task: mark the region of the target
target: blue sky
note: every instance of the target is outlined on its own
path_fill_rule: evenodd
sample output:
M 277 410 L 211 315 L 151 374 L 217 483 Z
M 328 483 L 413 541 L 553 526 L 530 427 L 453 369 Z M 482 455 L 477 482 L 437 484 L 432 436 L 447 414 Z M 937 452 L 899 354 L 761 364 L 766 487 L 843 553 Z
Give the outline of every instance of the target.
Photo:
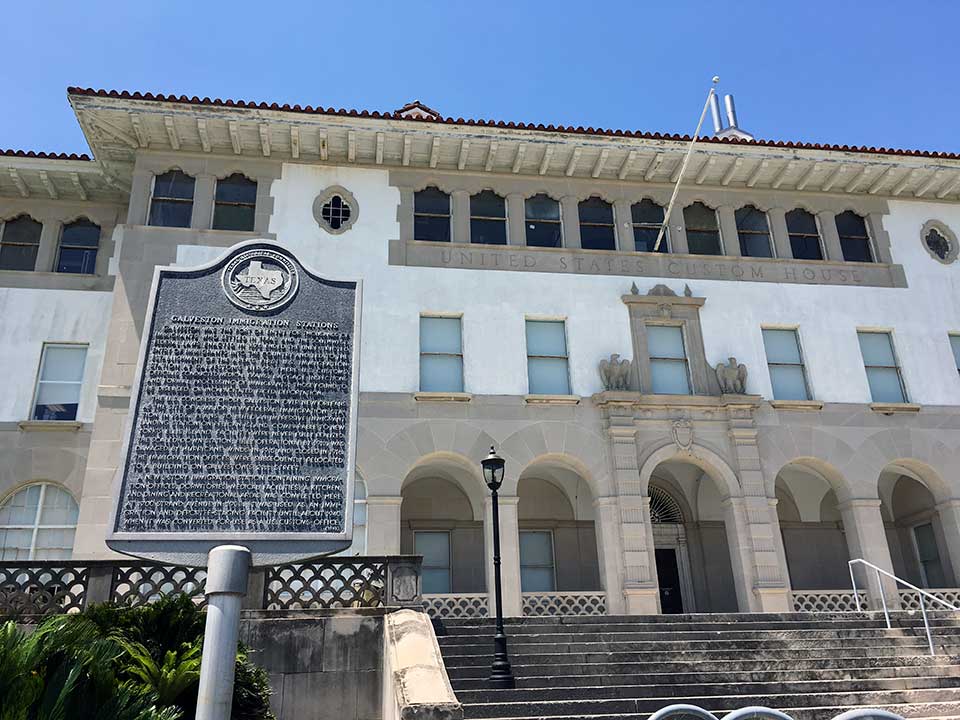
M 735 93 L 741 125 L 758 137 L 960 152 L 960 55 L 956 51 L 960 4 L 946 0 L 757 2 L 645 2 L 452 2 L 269 2 L 41 2 L 6 2 L 0 32 L 5 61 L 0 69 L 0 148 L 77 152 L 88 149 L 65 98 L 65 87 L 74 85 L 389 111 L 416 97 L 445 115 L 682 133 L 692 132 L 712 75 L 721 75 L 721 92 Z

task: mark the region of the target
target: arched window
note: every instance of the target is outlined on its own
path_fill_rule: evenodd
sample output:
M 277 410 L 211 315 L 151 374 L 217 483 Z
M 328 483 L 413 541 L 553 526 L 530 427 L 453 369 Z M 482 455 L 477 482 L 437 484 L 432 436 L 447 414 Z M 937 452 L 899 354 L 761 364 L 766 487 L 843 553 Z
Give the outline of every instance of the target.
M 473 244 L 486 244 L 503 245 L 507 244 L 507 231 L 506 206 L 504 198 L 489 190 L 485 190 L 470 197 L 470 239 Z
M 797 259 L 816 260 L 822 260 L 823 256 L 817 223 L 814 215 L 802 209 L 794 209 L 785 214 L 788 233 L 793 257 Z
M 654 252 L 654 246 L 664 219 L 664 208 L 651 200 L 646 198 L 641 201 L 632 205 L 631 210 L 635 247 L 638 252 Z M 666 229 L 657 252 L 668 253 L 668 229 Z
M 42 229 L 42 225 L 27 215 L 22 215 L 16 218 L 0 224 L 0 269 L 7 270 L 33 271 L 35 267 Z
M 874 261 L 870 246 L 870 240 L 863 217 L 851 211 L 847 211 L 836 216 L 836 224 L 844 261 L 869 262 Z
M 526 245 L 537 247 L 562 247 L 562 226 L 560 205 L 558 201 L 542 193 L 526 199 L 525 206 Z
M 414 239 L 423 241 L 450 242 L 451 236 L 450 195 L 435 187 L 429 187 L 415 193 L 414 202 Z
M 217 181 L 212 228 L 220 230 L 247 231 L 253 231 L 255 215 L 257 190 L 257 182 L 237 173 Z
M 84 218 L 63 226 L 60 239 L 59 253 L 55 272 L 65 273 L 94 274 L 101 230 L 99 226 Z
M 148 225 L 154 226 L 190 228 L 193 206 L 195 179 L 179 170 L 172 170 L 161 175 L 155 176 L 149 216 Z
M 768 258 L 772 257 L 769 226 L 766 213 L 753 206 L 749 205 L 735 211 L 735 218 L 741 252 L 742 256 L 749 257 L 759 257 Z
M 650 502 L 650 514 L 652 523 L 683 523 L 683 515 L 680 506 L 672 496 L 660 487 L 651 485 L 649 490 Z
M 608 250 L 615 250 L 616 246 L 613 210 L 611 204 L 598 197 L 591 197 L 579 203 L 579 217 L 581 240 L 581 247 L 585 249 Z
M 684 218 L 689 252 L 693 254 L 716 255 L 723 255 L 716 211 L 699 202 L 684 208 Z
M 69 492 L 59 486 L 49 483 L 37 483 L 23 488 L 0 504 L 0 560 L 38 560 L 67 559 L 71 557 L 78 512 L 78 506 Z

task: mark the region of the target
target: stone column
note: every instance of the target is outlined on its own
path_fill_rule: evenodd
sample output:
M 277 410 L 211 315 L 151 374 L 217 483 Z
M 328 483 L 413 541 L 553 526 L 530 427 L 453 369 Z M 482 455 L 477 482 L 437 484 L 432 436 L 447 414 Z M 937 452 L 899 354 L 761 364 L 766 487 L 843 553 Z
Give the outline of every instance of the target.
M 581 248 L 579 220 L 579 200 L 576 196 L 568 195 L 561 198 L 561 208 L 562 234 L 565 248 Z
M 511 193 L 506 196 L 508 225 L 507 239 L 508 245 L 515 246 L 526 246 L 525 208 L 525 199 L 521 193 Z
M 614 202 L 614 216 L 616 231 L 616 238 L 617 250 L 624 252 L 634 252 L 636 249 L 633 231 L 631 202 L 622 198 Z
M 940 522 L 947 551 L 956 583 L 960 583 L 960 499 L 951 499 L 937 504 L 935 508 L 939 514 Z
M 126 223 L 132 225 L 147 225 L 149 205 L 153 179 L 153 174 L 145 170 L 134 170 L 133 175 Z
M 401 553 L 400 526 L 402 496 L 367 496 L 367 555 L 397 555 Z
M 785 215 L 786 211 L 781 208 L 771 208 L 767 213 L 774 249 L 775 257 L 782 259 L 790 259 L 793 257 Z
M 770 514 L 770 522 L 774 532 L 774 537 L 777 553 L 780 563 L 780 571 L 786 588 L 792 595 L 792 588 L 789 573 L 789 569 L 783 541 L 782 530 L 779 523 L 779 517 L 777 511 L 778 500 L 775 498 L 768 498 Z
M 683 209 L 679 203 L 673 207 L 669 220 L 670 250 L 673 253 L 685 254 L 689 253 L 688 241 L 685 229 L 685 222 L 683 214 Z M 667 242 L 665 237 L 663 242 Z
M 468 192 L 463 190 L 457 190 L 452 193 L 452 201 L 451 205 L 452 219 L 452 239 L 454 243 L 461 243 L 465 244 L 470 242 L 470 197 Z
M 725 255 L 738 257 L 742 255 L 740 246 L 738 229 L 736 225 L 735 212 L 733 206 L 719 206 L 717 210 L 722 246 Z
M 839 504 L 838 508 L 841 513 L 850 559 L 861 558 L 879 567 L 889 573 L 893 573 L 893 567 L 880 508 L 881 502 L 878 498 L 855 498 Z M 861 566 L 855 572 L 859 589 L 867 589 L 871 605 L 875 609 L 882 608 L 880 592 L 882 588 L 889 609 L 899 609 L 899 597 L 895 582 L 882 576 L 878 585 L 876 573 L 872 569 Z
M 257 187 L 255 211 L 254 224 L 254 232 L 265 234 L 269 232 L 269 226 L 270 220 L 273 210 L 274 199 L 271 195 L 271 189 L 274 178 L 271 176 L 262 176 L 257 178 Z
M 622 547 L 620 535 L 619 519 L 620 511 L 617 497 L 602 497 L 594 500 L 595 517 L 600 567 L 601 581 L 606 594 L 606 603 L 607 613 L 611 615 L 619 615 L 625 612 L 623 589 L 623 576 L 621 567 Z
M 216 181 L 216 176 L 207 174 L 201 174 L 196 177 L 190 228 L 195 229 L 211 229 L 213 213 Z
M 55 265 L 57 257 L 57 251 L 62 224 L 59 220 L 45 219 L 42 224 L 39 246 L 35 262 L 35 271 L 40 272 L 51 272 L 55 270 Z
M 724 513 L 724 526 L 729 550 L 739 612 L 758 612 L 762 610 L 759 598 L 754 595 L 753 588 L 754 584 L 753 573 L 754 561 L 751 554 L 748 523 L 745 516 L 745 502 L 743 498 L 735 497 L 727 497 L 721 503 Z
M 521 588 L 519 549 L 518 508 L 519 497 L 499 495 L 499 504 L 502 596 L 504 617 L 516 617 L 523 615 Z M 495 611 L 495 593 L 493 553 L 492 499 L 489 493 L 485 498 L 485 542 L 487 561 L 487 578 L 488 604 L 490 615 L 493 618 Z
M 824 245 L 827 260 L 843 261 L 843 254 L 836 225 L 835 216 L 832 211 L 821 211 L 817 216 L 819 226 Z

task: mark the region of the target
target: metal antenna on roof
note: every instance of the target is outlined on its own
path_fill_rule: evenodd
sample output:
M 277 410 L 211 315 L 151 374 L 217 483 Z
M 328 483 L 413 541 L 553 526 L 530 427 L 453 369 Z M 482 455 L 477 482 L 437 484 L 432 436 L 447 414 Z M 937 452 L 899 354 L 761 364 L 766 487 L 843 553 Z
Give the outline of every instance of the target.
M 714 76 L 701 115 L 681 166 L 680 171 L 669 202 L 652 252 L 658 251 L 671 216 L 673 207 L 686 170 L 693 153 L 694 146 L 698 139 L 700 131 L 720 79 L 719 76 Z

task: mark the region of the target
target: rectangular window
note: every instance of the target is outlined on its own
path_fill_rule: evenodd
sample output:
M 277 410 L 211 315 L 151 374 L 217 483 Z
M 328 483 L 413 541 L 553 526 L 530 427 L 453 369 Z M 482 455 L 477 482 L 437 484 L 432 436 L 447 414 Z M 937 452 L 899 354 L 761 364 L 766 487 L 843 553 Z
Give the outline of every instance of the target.
M 777 400 L 809 400 L 810 396 L 805 373 L 805 369 L 796 330 L 790 329 L 763 329 L 762 333 L 773 391 L 773 398 Z
M 565 321 L 540 321 L 526 320 L 526 338 L 528 362 L 528 385 L 530 394 L 566 395 L 570 393 L 567 350 L 565 335 Z
M 950 334 L 949 339 L 958 372 L 960 374 L 960 335 Z
M 249 179 L 240 174 L 233 174 L 216 182 L 214 211 L 212 223 L 212 228 L 219 230 L 254 231 L 257 189 L 257 182 Z
M 443 531 L 416 531 L 414 535 L 414 554 L 423 556 L 422 571 L 422 593 L 452 593 L 450 554 L 450 533 Z
M 890 332 L 876 332 L 858 331 L 858 338 L 873 402 L 892 402 L 899 403 L 906 402 L 906 395 L 899 367 L 894 352 Z
M 195 183 L 195 178 L 177 170 L 173 170 L 154 177 L 148 224 L 154 226 L 189 228 L 191 224 Z
M 525 206 L 526 244 L 530 246 L 541 247 L 562 247 L 562 227 L 560 206 L 559 202 L 542 193 L 526 199 Z
M 11 220 L 0 221 L 0 270 L 34 271 L 39 248 L 42 229 L 42 224 L 25 215 Z
M 46 344 L 43 348 L 32 419 L 39 420 L 71 421 L 76 420 L 86 359 L 87 347 L 79 345 L 62 345 Z
M 425 392 L 464 392 L 461 323 L 461 318 L 420 316 L 420 391 Z
M 84 218 L 63 226 L 61 233 L 59 255 L 55 272 L 66 273 L 94 274 L 100 236 L 100 227 Z
M 656 394 L 690 394 L 689 375 L 682 330 L 680 326 L 646 325 L 648 351 L 650 360 L 652 392 Z
M 521 584 L 521 592 L 552 592 L 556 590 L 553 538 L 551 531 L 519 531 L 519 545 Z

